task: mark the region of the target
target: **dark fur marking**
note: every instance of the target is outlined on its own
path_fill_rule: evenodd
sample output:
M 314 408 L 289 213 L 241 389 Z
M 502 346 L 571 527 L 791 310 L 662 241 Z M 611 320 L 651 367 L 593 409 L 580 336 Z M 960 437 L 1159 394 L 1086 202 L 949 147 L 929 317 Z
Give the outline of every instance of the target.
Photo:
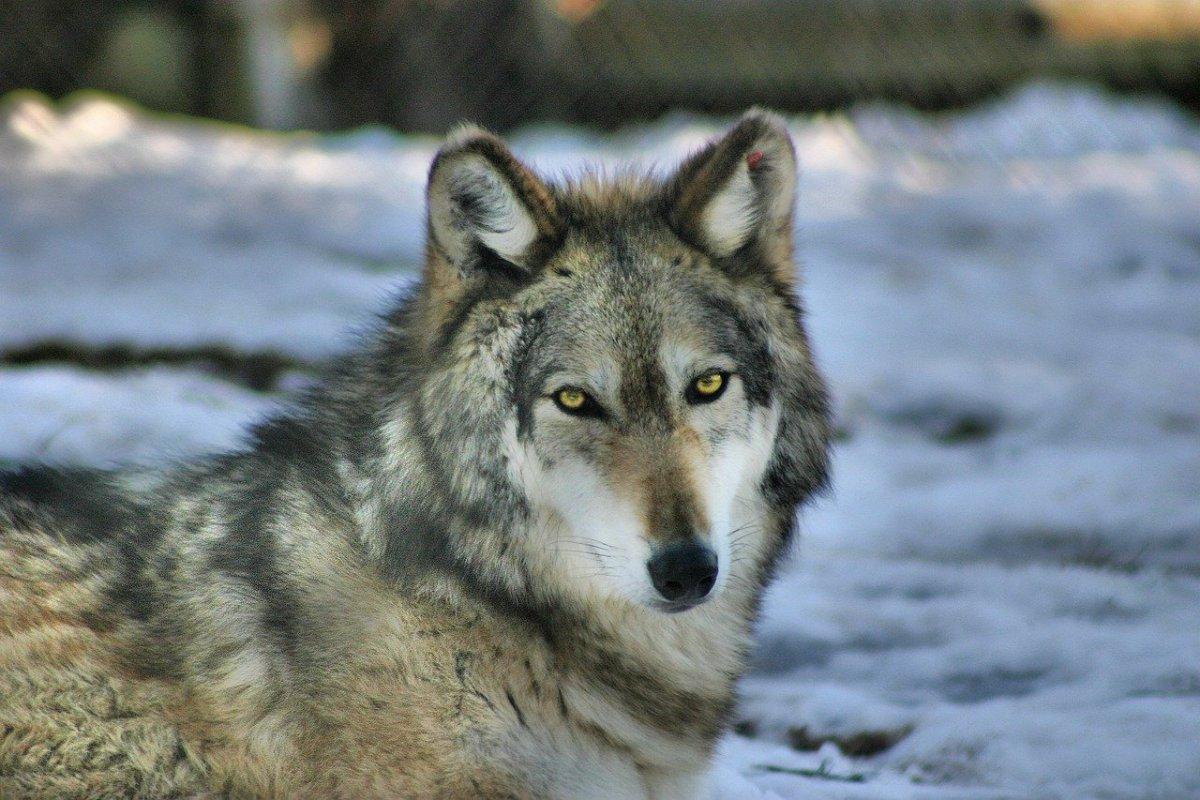
M 459 713 L 463 713 L 465 697 L 469 694 L 483 701 L 492 713 L 498 713 L 498 709 L 487 695 L 468 684 L 469 673 L 468 664 L 475 654 L 465 651 L 457 651 L 455 655 L 455 662 L 454 666 L 456 677 L 464 692 L 458 697 L 457 709 Z
M 498 710 L 494 703 L 490 699 L 487 695 L 480 691 L 472 688 L 470 691 L 472 695 L 482 700 L 487 706 L 491 712 L 498 714 Z
M 538 632 L 545 638 L 552 636 L 547 614 L 553 616 L 553 610 L 538 602 L 527 593 L 516 593 L 492 579 L 485 577 L 454 549 L 451 516 L 441 509 L 441 503 L 427 492 L 423 498 L 412 497 L 407 503 L 389 505 L 387 509 L 385 549 L 383 566 L 389 578 L 402 582 L 413 580 L 431 571 L 446 575 L 458 581 L 467 595 L 479 599 L 500 615 Z
M 535 345 L 546 329 L 546 310 L 540 310 L 528 315 L 521 326 L 520 339 L 515 350 L 515 358 L 506 371 L 512 399 L 517 411 L 517 434 L 519 439 L 526 439 L 532 435 L 534 424 L 533 407 L 541 395 L 541 388 L 549 372 L 544 368 L 535 372 L 531 371 L 530 353 L 534 350 Z
M 564 720 L 569 719 L 570 715 L 561 687 L 556 687 L 558 706 L 560 714 Z
M 100 471 L 80 468 L 58 468 L 47 466 L 29 466 L 10 472 L 0 472 L 0 511 L 6 511 L 18 526 L 33 527 L 50 523 L 57 535 L 74 544 L 90 544 L 119 537 L 130 529 L 139 512 L 131 502 L 114 487 L 109 476 Z
M 531 663 L 529 659 L 525 659 L 524 664 L 527 674 L 528 672 L 530 688 L 536 699 L 541 699 L 541 685 L 535 674 Z
M 260 485 L 248 490 L 238 500 L 246 506 L 231 519 L 228 533 L 212 545 L 210 552 L 210 567 L 248 584 L 262 605 L 261 621 L 265 631 L 291 659 L 299 653 L 298 641 L 300 624 L 296 617 L 297 606 L 280 567 L 276 541 L 270 529 L 271 521 L 266 503 L 271 502 L 272 491 L 269 486 Z
M 260 459 L 242 459 L 252 474 L 257 474 L 253 467 L 273 465 L 276 472 L 274 476 L 280 485 L 289 481 L 315 503 L 321 512 L 333 518 L 350 521 L 349 500 L 332 463 L 338 448 L 321 433 L 320 426 L 305 418 L 285 415 L 268 420 L 252 429 L 256 453 Z
M 518 705 L 510 689 L 506 686 L 505 691 L 506 698 L 516 714 L 519 725 L 524 728 L 528 728 L 524 714 Z
M 153 564 L 152 558 L 166 527 L 164 522 L 147 514 L 134 521 L 128 533 L 117 542 L 117 549 L 120 555 L 121 567 L 116 578 L 109 586 L 109 599 L 133 619 L 142 622 L 148 621 L 161 611 L 161 600 L 152 568 Z
M 277 539 L 272 530 L 274 515 L 288 506 L 278 499 L 284 488 L 289 486 L 314 502 L 320 512 L 332 518 L 345 517 L 347 501 L 332 475 L 328 457 L 333 448 L 322 445 L 323 437 L 298 417 L 278 417 L 261 424 L 252 431 L 258 459 L 232 459 L 228 462 L 230 493 L 222 505 L 226 509 L 228 528 L 225 536 L 212 544 L 209 554 L 209 566 L 246 584 L 261 603 L 263 629 L 293 663 L 302 651 L 298 641 L 301 625 L 296 616 L 299 605 L 281 563 Z
M 713 328 L 720 348 L 734 358 L 745 387 L 747 398 L 751 404 L 764 407 L 770 405 L 773 396 L 775 380 L 774 367 L 766 344 L 767 336 L 760 323 L 753 322 L 744 315 L 737 305 L 727 298 L 711 295 L 698 298 L 713 317 Z
M 415 496 L 404 502 L 389 504 L 385 509 L 385 534 L 383 566 L 386 575 L 393 580 L 403 581 L 434 565 L 445 562 L 449 555 L 448 550 L 449 524 L 444 515 L 434 504 L 431 498 Z
M 453 314 L 444 322 L 439 330 L 435 346 L 435 356 L 444 355 L 461 329 L 479 304 L 490 301 L 502 299 L 509 299 L 528 283 L 523 274 L 515 272 L 513 267 L 485 248 L 481 248 L 478 258 L 480 265 L 490 273 L 487 279 L 475 280 L 467 291 L 455 302 Z
M 423 465 L 431 477 L 426 491 L 436 497 L 437 503 L 448 519 L 452 518 L 469 526 L 486 527 L 496 521 L 493 504 L 466 500 L 451 494 L 451 489 L 456 483 L 455 469 L 459 467 L 452 458 L 453 454 L 447 452 L 446 442 L 434 437 L 434 427 L 429 420 L 438 416 L 427 411 L 421 403 L 414 403 L 412 408 L 416 423 L 413 427 L 415 438 L 420 447 Z M 477 461 L 470 465 L 478 470 L 483 466 Z
M 111 476 L 101 471 L 76 468 L 31 467 L 0 476 L 0 512 L 6 511 L 16 525 L 44 527 L 69 543 L 96 548 L 97 565 L 106 575 L 103 607 L 82 612 L 85 623 L 98 632 L 111 630 L 121 616 L 147 627 L 164 630 L 168 627 L 159 620 L 164 606 L 160 581 L 156 578 L 160 548 L 166 525 L 163 515 L 152 513 L 153 505 L 140 502 L 135 496 L 114 484 Z M 131 653 L 129 667 L 137 673 L 166 677 L 179 674 L 181 666 L 177 654 L 164 646 L 148 646 Z
M 775 508 L 786 508 L 794 506 L 811 496 L 827 489 L 830 482 L 827 459 L 822 458 L 819 462 L 801 465 L 789 454 L 777 451 L 762 481 L 763 490 Z

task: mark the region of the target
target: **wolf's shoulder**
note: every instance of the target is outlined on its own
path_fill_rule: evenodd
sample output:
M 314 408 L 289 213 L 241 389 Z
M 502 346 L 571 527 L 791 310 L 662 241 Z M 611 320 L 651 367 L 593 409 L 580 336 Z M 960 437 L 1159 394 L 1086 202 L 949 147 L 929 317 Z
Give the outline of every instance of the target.
M 142 506 L 135 494 L 113 472 L 94 468 L 30 465 L 0 472 L 0 537 L 14 529 L 51 531 L 62 543 L 83 545 L 101 542 L 119 536 L 144 518 Z

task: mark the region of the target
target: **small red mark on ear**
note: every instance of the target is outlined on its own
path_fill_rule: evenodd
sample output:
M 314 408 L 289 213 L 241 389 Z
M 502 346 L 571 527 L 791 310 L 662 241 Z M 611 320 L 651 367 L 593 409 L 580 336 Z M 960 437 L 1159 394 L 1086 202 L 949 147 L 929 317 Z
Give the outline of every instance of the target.
M 749 169 L 754 170 L 763 158 L 763 153 L 759 150 L 755 150 L 748 154 L 746 158 L 747 165 Z

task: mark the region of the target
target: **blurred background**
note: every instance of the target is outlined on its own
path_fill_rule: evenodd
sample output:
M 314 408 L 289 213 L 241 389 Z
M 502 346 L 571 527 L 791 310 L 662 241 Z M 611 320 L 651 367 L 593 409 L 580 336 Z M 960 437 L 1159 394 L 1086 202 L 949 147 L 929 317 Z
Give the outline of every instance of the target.
M 1200 101 L 1200 5 L 1190 0 L 97 0 L 12 0 L 0 6 L 0 90 L 35 89 L 57 98 L 84 87 L 112 91 L 152 108 L 282 129 L 329 129 L 377 122 L 410 131 L 441 132 L 458 120 L 470 119 L 502 131 L 532 121 L 557 120 L 608 128 L 682 109 L 725 115 L 757 103 L 788 111 L 830 110 L 868 99 L 887 99 L 930 110 L 962 107 L 1036 75 L 1089 79 L 1115 89 L 1163 94 L 1194 108 Z
M 1196 800 L 1200 786 L 1200 0 L 0 0 L 0 467 L 29 462 L 154 465 L 239 444 L 243 427 L 307 384 L 418 272 L 423 246 L 425 177 L 443 131 L 467 119 L 503 131 L 517 154 L 552 179 L 591 163 L 664 172 L 756 103 L 785 114 L 802 163 L 795 237 L 807 324 L 835 401 L 834 491 L 802 514 L 799 552 L 770 593 L 731 735 L 720 744 L 717 798 L 864 800 Z

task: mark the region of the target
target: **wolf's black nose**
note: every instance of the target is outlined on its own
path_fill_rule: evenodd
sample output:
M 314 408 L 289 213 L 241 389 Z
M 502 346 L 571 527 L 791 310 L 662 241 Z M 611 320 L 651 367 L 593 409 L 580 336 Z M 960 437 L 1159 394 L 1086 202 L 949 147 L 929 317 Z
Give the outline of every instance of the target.
M 654 587 L 668 601 L 679 603 L 694 602 L 703 598 L 713 589 L 718 572 L 717 555 L 709 548 L 696 542 L 685 542 L 666 546 L 650 559 L 647 566 Z

